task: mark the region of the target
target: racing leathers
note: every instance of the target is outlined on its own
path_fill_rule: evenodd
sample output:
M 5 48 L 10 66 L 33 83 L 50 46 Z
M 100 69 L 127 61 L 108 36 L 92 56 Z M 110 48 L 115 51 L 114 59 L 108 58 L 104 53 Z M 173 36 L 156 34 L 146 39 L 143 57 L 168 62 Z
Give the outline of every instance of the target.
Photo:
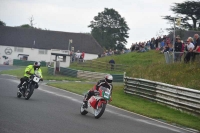
M 98 91 L 101 86 L 107 88 L 111 91 L 111 95 L 112 93 L 113 85 L 110 83 L 108 83 L 104 80 L 106 79 L 101 79 L 103 80 L 99 80 L 95 86 L 90 90 L 88 92 L 85 96 L 84 102 L 86 107 L 87 107 L 87 101 L 94 95 L 94 91 Z

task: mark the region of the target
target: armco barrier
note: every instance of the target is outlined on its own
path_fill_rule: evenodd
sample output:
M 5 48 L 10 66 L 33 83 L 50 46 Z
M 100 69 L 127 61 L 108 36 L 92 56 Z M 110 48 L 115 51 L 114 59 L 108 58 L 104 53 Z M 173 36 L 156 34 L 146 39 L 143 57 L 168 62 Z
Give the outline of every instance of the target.
M 52 67 L 48 67 L 48 74 L 50 75 L 54 75 L 55 73 L 55 69 Z
M 60 67 L 60 74 L 68 76 L 81 78 L 91 80 L 91 79 L 94 80 L 99 80 L 104 78 L 107 73 L 89 72 L 91 71 L 89 71 L 77 70 L 69 68 L 66 68 Z M 123 75 L 112 74 L 114 75 L 112 75 L 113 77 L 113 82 L 123 82 Z M 52 70 L 53 72 L 53 69 L 48 68 L 48 70 L 50 73 L 50 75 Z
M 143 97 L 151 100 L 160 103 L 173 107 L 177 109 L 189 112 L 195 114 L 200 115 L 200 91 L 187 88 L 181 87 L 153 81 L 142 79 L 128 77 L 124 77 L 124 84 L 125 82 L 124 92 L 127 93 Z
M 113 78 L 113 82 L 123 82 L 124 75 L 114 74 L 112 74 Z
M 73 69 L 60 67 L 60 74 L 73 77 L 77 77 L 77 73 L 78 71 Z
M 94 72 L 86 71 L 78 70 L 77 77 L 80 78 L 88 79 L 99 80 L 103 78 L 104 77 L 106 76 L 104 75 L 108 75 L 106 73 L 102 73 Z

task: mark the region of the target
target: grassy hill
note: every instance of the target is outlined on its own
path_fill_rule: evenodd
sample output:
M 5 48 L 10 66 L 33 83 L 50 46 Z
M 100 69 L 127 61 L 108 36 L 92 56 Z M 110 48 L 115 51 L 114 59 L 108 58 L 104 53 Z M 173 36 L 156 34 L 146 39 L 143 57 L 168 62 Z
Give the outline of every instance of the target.
M 126 70 L 127 76 L 128 76 L 136 78 L 140 78 L 152 80 L 180 86 L 200 90 L 200 85 L 199 81 L 200 77 L 200 64 L 198 63 L 186 64 L 182 62 L 178 63 L 170 64 L 166 64 L 165 61 L 164 55 L 159 53 L 159 51 L 152 50 L 152 51 L 142 53 L 132 52 L 127 54 L 110 56 L 105 57 L 96 59 L 98 61 L 105 62 L 109 62 L 110 59 L 114 59 L 116 64 L 121 64 L 131 66 Z M 92 71 L 100 71 L 97 69 L 93 69 L 92 67 Z M 83 68 L 87 70 L 91 70 L 91 68 Z M 105 71 L 109 73 L 113 73 L 113 71 Z M 75 68 L 73 65 L 70 67 Z

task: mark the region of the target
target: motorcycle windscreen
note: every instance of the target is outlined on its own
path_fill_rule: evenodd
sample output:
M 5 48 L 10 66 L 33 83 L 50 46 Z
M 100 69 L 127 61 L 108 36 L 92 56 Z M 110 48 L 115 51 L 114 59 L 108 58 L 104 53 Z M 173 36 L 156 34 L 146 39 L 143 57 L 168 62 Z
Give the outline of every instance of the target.
M 93 108 L 96 109 L 96 102 L 97 102 L 95 98 L 94 97 L 93 95 L 88 101 Z
M 37 70 L 36 69 L 35 74 L 37 77 L 41 77 L 41 72 L 40 72 Z

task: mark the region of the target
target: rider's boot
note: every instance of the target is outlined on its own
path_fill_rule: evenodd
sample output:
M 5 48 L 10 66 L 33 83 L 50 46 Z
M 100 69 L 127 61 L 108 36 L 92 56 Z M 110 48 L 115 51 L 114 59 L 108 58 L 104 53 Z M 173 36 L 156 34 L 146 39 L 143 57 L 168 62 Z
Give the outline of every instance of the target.
M 87 102 L 89 101 L 85 100 L 83 101 L 84 105 L 83 103 L 83 108 L 87 108 L 88 107 L 88 103 Z
M 85 96 L 85 97 L 83 101 L 83 108 L 87 108 L 88 106 L 88 92 Z

